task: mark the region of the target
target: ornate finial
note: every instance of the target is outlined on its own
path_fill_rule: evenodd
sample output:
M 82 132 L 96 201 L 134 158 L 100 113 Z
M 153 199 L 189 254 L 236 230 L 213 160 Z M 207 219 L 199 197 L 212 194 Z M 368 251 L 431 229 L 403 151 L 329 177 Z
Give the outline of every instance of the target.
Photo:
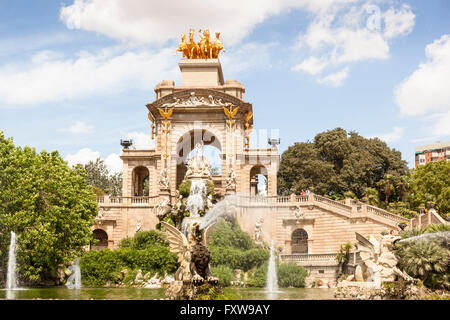
M 195 42 L 194 37 L 195 30 L 191 28 L 189 32 L 189 37 L 186 42 L 186 34 L 183 33 L 181 37 L 181 41 L 178 47 L 175 52 L 175 56 L 177 52 L 182 52 L 182 57 L 188 59 L 210 59 L 212 58 L 217 59 L 220 51 L 226 51 L 220 39 L 220 32 L 215 32 L 216 38 L 212 43 L 209 29 L 201 30 L 198 31 L 200 35 L 200 41 L 197 43 Z

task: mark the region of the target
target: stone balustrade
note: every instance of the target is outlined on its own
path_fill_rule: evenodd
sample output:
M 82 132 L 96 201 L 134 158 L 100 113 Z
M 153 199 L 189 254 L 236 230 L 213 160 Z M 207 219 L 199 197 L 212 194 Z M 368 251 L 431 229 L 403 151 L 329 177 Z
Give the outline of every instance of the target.
M 380 218 L 398 223 L 404 222 L 408 222 L 408 219 L 373 206 L 357 201 L 349 199 L 336 201 L 329 198 L 310 193 L 312 194 L 305 196 L 292 195 L 290 196 L 272 196 L 268 197 L 254 196 L 239 196 L 237 206 L 253 206 L 270 205 L 274 206 L 306 205 L 317 205 L 330 208 L 338 211 L 349 216 L 360 217 L 370 217 L 376 220 Z M 115 197 L 104 196 L 98 196 L 97 199 L 98 206 L 119 206 L 123 205 L 140 206 L 156 206 L 159 200 L 158 196 Z

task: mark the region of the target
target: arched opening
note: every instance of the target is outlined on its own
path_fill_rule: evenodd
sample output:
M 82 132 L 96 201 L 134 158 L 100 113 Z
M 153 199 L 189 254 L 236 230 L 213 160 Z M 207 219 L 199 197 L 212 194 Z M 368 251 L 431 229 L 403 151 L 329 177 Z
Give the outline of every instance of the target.
M 177 163 L 177 173 L 176 186 L 177 188 L 184 178 L 187 170 L 187 161 L 195 155 L 195 144 L 203 142 L 203 155 L 207 158 L 211 165 L 212 176 L 221 176 L 222 163 L 221 144 L 217 136 L 210 132 L 204 129 L 194 129 L 184 134 L 179 140 L 176 147 Z
M 133 182 L 133 192 L 132 196 L 148 196 L 149 194 L 149 171 L 146 167 L 140 166 L 135 168 L 134 167 L 132 180 Z
M 252 196 L 261 195 L 265 196 L 267 195 L 268 177 L 268 173 L 267 169 L 263 166 L 262 165 L 258 165 L 253 167 L 250 171 L 250 195 Z
M 308 253 L 308 236 L 307 232 L 303 229 L 297 229 L 292 233 L 291 242 L 291 250 L 292 254 L 307 253 Z
M 91 249 L 94 250 L 100 250 L 108 248 L 108 236 L 106 232 L 104 230 L 100 229 L 96 229 L 93 231 L 94 239 L 97 240 L 95 244 L 91 245 Z

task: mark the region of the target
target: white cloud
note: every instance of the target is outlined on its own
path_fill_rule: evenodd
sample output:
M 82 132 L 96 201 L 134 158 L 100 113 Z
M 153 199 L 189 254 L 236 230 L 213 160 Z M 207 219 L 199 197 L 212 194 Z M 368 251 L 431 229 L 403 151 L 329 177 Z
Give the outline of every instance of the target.
M 77 153 L 73 154 L 68 154 L 65 158 L 66 161 L 68 161 L 69 166 L 74 166 L 78 164 L 84 165 L 91 161 L 95 162 L 100 156 L 100 152 L 92 150 L 88 148 L 82 148 Z M 113 153 L 104 158 L 104 162 L 110 173 L 117 173 L 122 172 L 123 166 L 122 161 L 117 153 Z
M 404 131 L 404 129 L 406 128 L 394 126 L 393 131 L 388 133 L 382 133 L 371 136 L 368 137 L 371 138 L 378 138 L 383 141 L 388 142 L 388 143 L 397 141 L 402 138 Z
M 70 126 L 69 127 L 69 132 L 77 134 L 81 133 L 89 133 L 93 132 L 93 126 L 85 123 L 86 122 L 81 121 L 77 121 Z
M 425 51 L 428 58 L 426 62 L 420 64 L 417 69 L 398 86 L 395 91 L 395 99 L 400 108 L 402 114 L 411 116 L 424 114 L 443 110 L 446 111 L 450 110 L 450 92 L 449 88 L 450 78 L 450 35 L 443 35 L 440 39 L 436 40 L 432 43 L 427 45 Z
M 133 140 L 133 145 L 134 145 L 136 149 L 143 149 L 147 150 L 149 149 L 153 149 L 155 146 L 154 140 L 151 140 L 151 136 L 147 134 L 140 132 L 135 131 L 127 134 L 126 137 Z
M 124 0 L 105 1 L 101 0 L 75 0 L 72 5 L 61 7 L 60 18 L 70 29 L 77 28 L 100 33 L 112 38 L 139 43 L 164 43 L 169 39 L 178 38 L 181 32 L 188 32 L 191 27 L 197 30 L 210 27 L 210 31 L 222 31 L 225 43 L 232 44 L 237 43 L 248 35 L 257 24 L 261 23 L 268 18 L 294 8 L 302 8 L 311 11 L 320 12 L 338 3 L 346 3 L 350 0 L 325 0 L 321 1 L 299 0 L 270 0 L 244 1 L 240 0 L 214 1 L 193 0 L 187 1 L 172 0 L 158 1 Z
M 105 164 L 110 172 L 111 173 L 119 173 L 123 171 L 123 163 L 121 159 L 120 158 L 119 154 L 113 153 L 109 155 L 104 160 Z
M 97 53 L 79 52 L 76 58 L 65 58 L 53 52 L 38 52 L 30 61 L 7 65 L 0 68 L 0 104 L 7 105 L 18 105 L 37 104 L 109 94 L 117 94 L 131 88 L 136 89 L 151 90 L 161 77 L 176 77 L 177 73 L 176 66 L 169 57 L 173 57 L 173 49 L 162 49 L 158 51 L 139 50 L 133 51 L 123 51 L 117 48 L 106 48 Z
M 315 12 L 314 18 L 305 33 L 300 34 L 296 48 L 301 48 L 303 52 L 309 49 L 309 56 L 292 69 L 296 71 L 302 71 L 317 76 L 319 83 L 329 84 L 328 77 L 320 76 L 321 72 L 325 72 L 327 68 L 346 67 L 353 62 L 372 60 L 384 60 L 389 58 L 389 45 L 388 40 L 392 38 L 405 35 L 411 32 L 414 26 L 414 14 L 408 5 L 402 5 L 400 10 L 390 6 L 384 13 L 379 6 L 373 5 L 371 1 L 354 3 L 349 1 L 348 3 L 335 3 L 324 10 Z M 339 73 L 340 77 L 345 78 L 344 73 Z M 383 32 L 382 24 L 383 18 L 385 27 Z M 338 77 L 335 73 L 332 78 Z M 338 80 L 339 86 L 343 83 Z
M 294 66 L 291 70 L 296 71 L 303 71 L 312 75 L 315 75 L 319 73 L 326 67 L 328 63 L 326 60 L 317 58 L 313 56 L 310 57 L 299 64 Z
M 406 35 L 412 32 L 414 26 L 414 22 L 415 16 L 411 9 L 412 8 L 408 5 L 404 3 L 400 9 L 392 8 L 385 12 L 383 16 L 384 16 L 385 26 L 384 37 L 388 39 L 400 36 Z
M 65 160 L 68 161 L 69 166 L 75 166 L 76 164 L 80 164 L 84 165 L 86 164 L 90 161 L 94 161 L 98 158 L 100 157 L 100 153 L 98 151 L 94 151 L 88 148 L 84 148 L 79 150 L 76 154 L 70 154 L 66 156 Z
M 325 84 L 336 87 L 342 86 L 345 79 L 347 78 L 349 69 L 348 67 L 347 67 L 342 70 L 338 72 L 334 73 L 331 74 L 322 78 L 317 79 L 317 83 Z
M 221 54 L 221 64 L 227 67 L 224 71 L 226 77 L 233 77 L 257 67 L 260 68 L 270 68 L 270 48 L 276 45 L 273 43 L 263 43 L 251 42 L 232 48 L 234 49 Z

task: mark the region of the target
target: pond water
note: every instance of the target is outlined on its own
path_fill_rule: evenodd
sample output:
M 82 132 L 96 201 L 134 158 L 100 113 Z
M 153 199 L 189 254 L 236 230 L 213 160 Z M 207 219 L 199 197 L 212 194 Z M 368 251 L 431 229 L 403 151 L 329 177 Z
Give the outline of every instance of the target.
M 49 288 L 30 288 L 10 291 L 9 293 L 5 290 L 0 290 L 0 299 L 52 299 L 75 300 L 145 300 L 164 299 L 165 289 L 126 288 L 93 288 L 69 289 L 65 287 L 51 287 Z M 300 288 L 281 289 L 278 293 L 272 293 L 270 297 L 267 296 L 267 292 L 262 288 L 225 288 L 226 292 L 231 293 L 243 300 L 264 300 L 268 299 L 279 300 L 326 300 L 333 299 L 333 295 L 334 289 L 316 288 L 312 289 Z

